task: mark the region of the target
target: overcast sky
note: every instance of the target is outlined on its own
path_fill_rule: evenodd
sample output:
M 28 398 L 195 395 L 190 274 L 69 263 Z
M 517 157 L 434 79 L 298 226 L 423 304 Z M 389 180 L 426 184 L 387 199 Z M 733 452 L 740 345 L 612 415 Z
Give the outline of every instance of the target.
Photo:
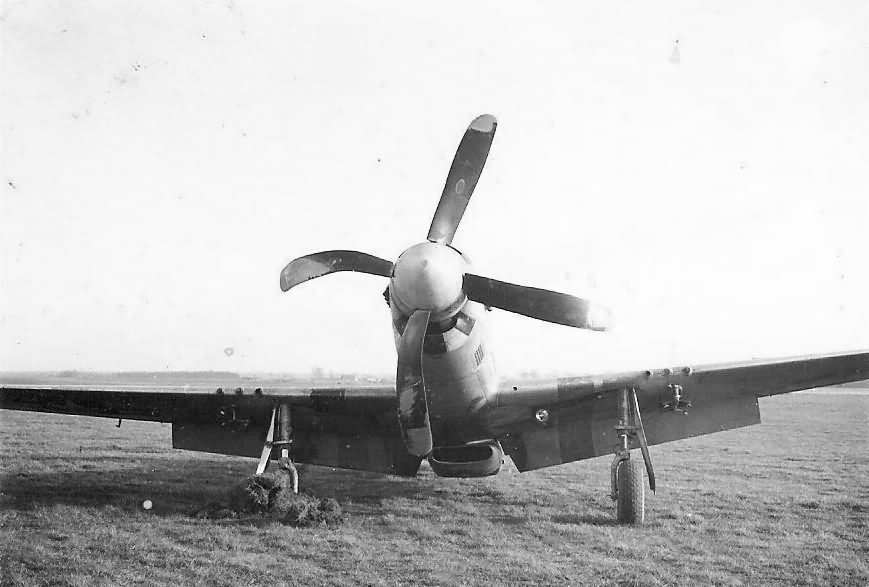
M 453 245 L 470 255 L 478 274 L 594 298 L 616 310 L 618 330 L 603 334 L 568 329 L 497 311 L 489 314 L 497 363 L 503 372 L 583 372 L 869 348 L 869 5 L 865 2 L 657 2 L 411 3 L 149 2 L 2 2 L 2 201 L 0 311 L 0 369 L 228 369 L 240 371 L 394 371 L 395 354 L 381 277 L 336 274 L 282 294 L 277 283 L 280 270 L 293 257 L 320 250 L 349 247 L 392 259 L 425 236 L 460 136 L 472 118 L 487 111 L 500 119 L 491 155 Z

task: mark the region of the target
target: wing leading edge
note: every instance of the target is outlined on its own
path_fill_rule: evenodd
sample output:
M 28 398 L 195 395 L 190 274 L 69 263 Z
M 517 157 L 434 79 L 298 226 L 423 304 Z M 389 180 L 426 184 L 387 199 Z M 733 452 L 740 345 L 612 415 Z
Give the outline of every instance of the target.
M 760 423 L 757 398 L 811 388 L 869 379 L 869 350 L 854 353 L 825 355 L 645 371 L 635 371 L 606 375 L 562 378 L 539 382 L 501 385 L 497 398 L 481 417 L 492 436 L 500 439 L 505 450 L 513 459 L 520 471 L 524 471 L 613 453 L 617 440 L 615 428 L 618 421 L 618 391 L 632 387 L 636 392 L 648 443 L 651 445 Z
M 612 453 L 616 443 L 618 392 L 627 388 L 635 389 L 649 445 L 760 423 L 757 398 L 821 386 L 869 379 L 869 351 L 817 356 L 563 378 L 527 383 L 505 383 L 480 414 L 480 425 L 491 438 L 498 438 L 521 472 Z M 234 386 L 97 385 L 18 382 L 4 382 L 0 384 L 0 409 L 9 409 L 172 423 L 174 448 L 256 457 L 260 454 L 272 407 L 282 402 L 291 405 L 297 461 L 344 468 L 413 475 L 420 464 L 405 451 L 397 424 L 394 386 L 343 387 L 265 386 L 247 390 Z
M 123 385 L 45 384 L 19 382 L 0 384 L 0 409 L 6 409 L 171 423 L 173 448 L 252 457 L 258 457 L 261 453 L 272 409 L 279 404 L 290 404 L 294 434 L 294 458 L 298 462 L 405 475 L 414 475 L 419 467 L 419 459 L 410 458 L 401 442 L 396 417 L 396 399 L 394 386 L 336 387 L 312 387 L 277 385 L 252 388 L 207 386 L 203 385 L 167 386 L 144 384 Z

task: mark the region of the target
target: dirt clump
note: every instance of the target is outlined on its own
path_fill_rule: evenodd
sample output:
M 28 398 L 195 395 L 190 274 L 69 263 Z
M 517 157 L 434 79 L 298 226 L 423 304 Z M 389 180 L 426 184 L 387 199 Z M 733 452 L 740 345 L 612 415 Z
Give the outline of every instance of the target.
M 277 471 L 248 477 L 243 482 L 229 490 L 225 502 L 212 502 L 191 512 L 191 516 L 200 519 L 237 519 L 241 516 L 254 515 L 274 519 L 284 524 L 296 527 L 329 526 L 337 526 L 344 522 L 345 518 L 340 505 L 335 499 L 318 497 L 303 493 L 292 493 L 292 478 L 287 468 L 281 467 Z

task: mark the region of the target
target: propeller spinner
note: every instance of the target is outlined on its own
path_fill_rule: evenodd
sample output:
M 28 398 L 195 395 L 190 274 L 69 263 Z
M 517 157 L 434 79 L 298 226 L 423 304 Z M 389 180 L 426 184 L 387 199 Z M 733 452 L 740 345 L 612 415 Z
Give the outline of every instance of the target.
M 430 321 L 443 319 L 458 310 L 466 299 L 540 320 L 580 328 L 605 331 L 611 324 L 611 312 L 587 300 L 554 291 L 512 284 L 468 273 L 466 260 L 450 245 L 483 169 L 497 128 L 497 120 L 487 113 L 472 121 L 459 144 L 425 242 L 409 247 L 394 263 L 365 253 L 344 250 L 326 251 L 298 258 L 289 263 L 281 273 L 281 290 L 286 291 L 308 280 L 341 271 L 351 271 L 390 277 L 390 289 L 400 311 L 408 320 L 398 344 L 398 358 L 396 384 L 399 422 L 407 451 L 416 456 L 426 456 L 433 449 L 422 363 L 423 340 Z

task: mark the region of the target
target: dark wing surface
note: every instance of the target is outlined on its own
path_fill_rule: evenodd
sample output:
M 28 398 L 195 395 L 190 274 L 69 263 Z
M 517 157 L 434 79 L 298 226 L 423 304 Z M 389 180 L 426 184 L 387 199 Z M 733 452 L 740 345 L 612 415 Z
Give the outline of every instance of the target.
M 520 471 L 524 471 L 613 453 L 618 442 L 615 427 L 618 422 L 618 397 L 621 390 L 633 388 L 636 392 L 641 417 L 649 446 L 671 441 L 760 423 L 757 398 L 812 388 L 869 379 L 869 352 L 816 356 L 715 365 L 554 379 L 548 381 L 506 383 L 500 387 L 497 398 L 480 417 L 493 437 L 500 439 L 505 450 L 512 458 Z
M 420 461 L 408 455 L 402 443 L 396 416 L 397 405 L 394 386 L 306 386 L 280 383 L 257 386 L 199 384 L 178 386 L 147 383 L 123 384 L 35 383 L 31 381 L 8 379 L 0 384 L 0 409 L 19 410 L 171 423 L 173 448 L 242 456 L 259 457 L 263 448 L 273 408 L 280 404 L 290 405 L 294 458 L 299 462 L 343 468 L 412 475 L 416 473 Z

